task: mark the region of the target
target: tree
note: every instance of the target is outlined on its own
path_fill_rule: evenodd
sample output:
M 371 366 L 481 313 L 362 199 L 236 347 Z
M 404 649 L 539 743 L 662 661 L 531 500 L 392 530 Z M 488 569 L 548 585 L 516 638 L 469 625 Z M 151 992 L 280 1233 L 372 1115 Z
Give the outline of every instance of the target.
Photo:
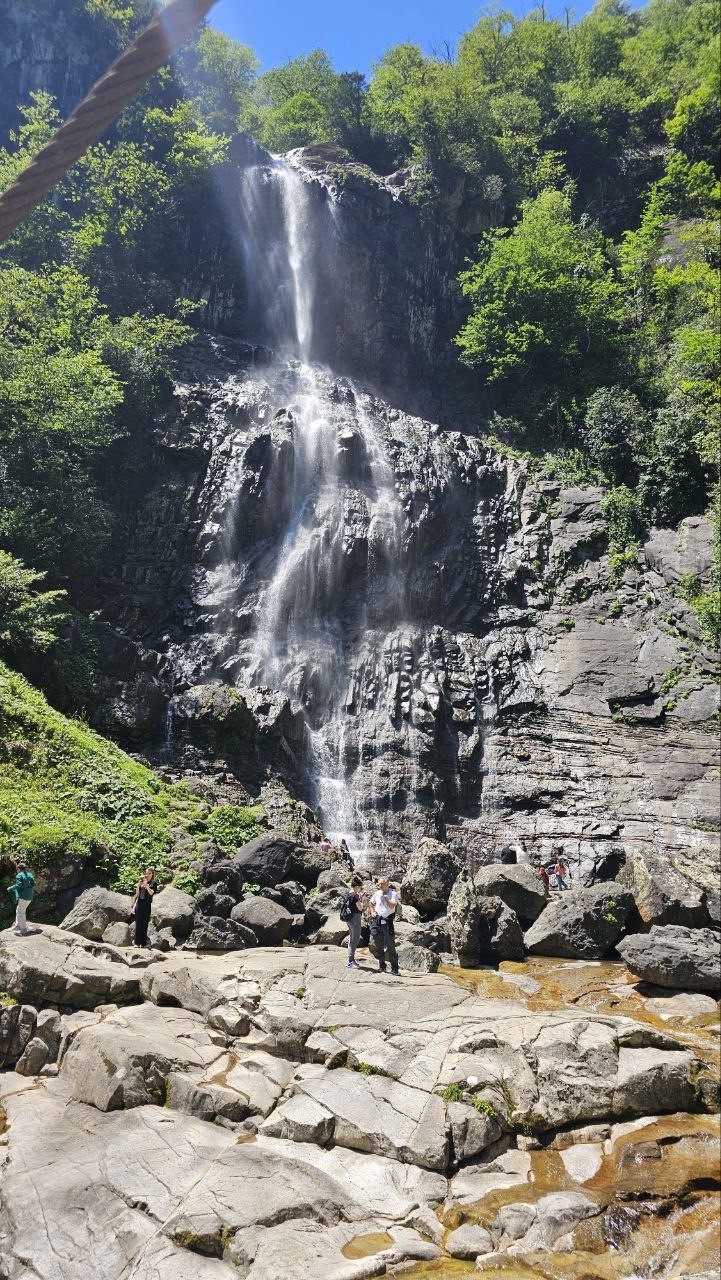
M 64 590 L 41 590 L 46 575 L 29 568 L 6 551 L 0 550 L 0 651 L 4 658 L 14 663 L 24 660 L 32 653 L 44 653 L 57 643 L 59 629 L 67 620 L 67 596 Z
M 635 478 L 646 437 L 647 427 L 647 415 L 635 394 L 617 386 L 600 388 L 589 397 L 586 407 L 583 434 L 583 442 L 592 464 L 596 466 L 611 480 L 617 483 Z
M 595 387 L 616 364 L 621 310 L 621 292 L 606 259 L 603 238 L 593 226 L 577 224 L 572 217 L 570 196 L 550 189 L 522 206 L 522 216 L 512 231 L 501 230 L 486 234 L 481 244 L 478 261 L 460 276 L 463 291 L 473 308 L 457 339 L 463 363 L 480 371 L 506 402 L 547 397 L 564 404 Z

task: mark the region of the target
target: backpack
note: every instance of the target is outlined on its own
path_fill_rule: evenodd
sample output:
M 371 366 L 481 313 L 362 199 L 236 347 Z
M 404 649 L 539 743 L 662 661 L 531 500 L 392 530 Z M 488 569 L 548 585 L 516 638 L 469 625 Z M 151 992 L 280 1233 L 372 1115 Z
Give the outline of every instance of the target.
M 351 899 L 356 895 L 353 893 L 349 893 L 340 900 L 339 914 L 342 922 L 349 922 L 354 913 L 354 907 L 351 902 Z

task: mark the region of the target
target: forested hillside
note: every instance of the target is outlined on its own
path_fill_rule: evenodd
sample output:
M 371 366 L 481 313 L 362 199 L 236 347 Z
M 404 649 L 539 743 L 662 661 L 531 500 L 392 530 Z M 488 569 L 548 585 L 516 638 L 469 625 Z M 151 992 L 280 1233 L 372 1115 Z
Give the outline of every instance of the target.
M 533 454 L 555 476 L 605 482 L 618 571 L 652 524 L 670 525 L 713 507 L 718 460 L 719 14 L 714 0 L 653 0 L 641 10 L 604 0 L 578 23 L 548 21 L 539 9 L 519 21 L 506 12 L 488 13 L 453 48 L 429 56 L 410 44 L 389 49 L 369 75 L 337 73 L 321 50 L 261 74 L 253 52 L 209 27 L 152 84 L 4 248 L 0 256 L 0 441 L 3 475 L 0 500 L 2 655 L 41 683 L 65 709 L 89 706 L 94 686 L 93 647 L 82 613 L 93 607 L 97 578 L 116 515 L 115 469 L 119 443 L 142 439 L 149 416 L 162 414 L 168 398 L 170 354 L 204 323 L 202 304 L 183 302 L 195 227 L 222 216 L 211 195 L 243 132 L 276 151 L 325 140 L 346 147 L 354 160 L 380 174 L 407 167 L 405 191 L 426 219 L 451 222 L 463 204 L 470 260 L 456 262 L 466 309 L 458 331 L 452 392 L 466 419 L 503 444 Z M 122 46 L 152 10 L 151 0 L 65 0 L 69 20 L 97 39 L 98 57 Z M 39 91 L 17 105 L 17 123 L 0 152 L 0 187 L 5 188 L 47 138 L 60 117 L 49 94 Z M 678 588 L 694 603 L 708 639 L 719 635 L 719 596 L 689 579 Z

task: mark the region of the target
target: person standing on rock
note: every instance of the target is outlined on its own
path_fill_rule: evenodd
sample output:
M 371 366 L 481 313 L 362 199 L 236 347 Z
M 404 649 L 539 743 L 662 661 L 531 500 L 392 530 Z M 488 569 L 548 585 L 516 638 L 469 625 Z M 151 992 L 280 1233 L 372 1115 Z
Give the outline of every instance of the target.
M 570 887 L 567 882 L 568 872 L 568 867 L 560 851 L 557 858 L 554 868 L 554 872 L 556 881 L 556 886 L 558 890 L 566 890 Z
M 153 868 L 147 868 L 137 884 L 133 907 L 135 922 L 135 946 L 149 947 L 148 934 L 152 905 L 152 901 L 156 888 L 155 876 Z
M 539 865 L 538 872 L 540 878 L 544 889 L 547 893 L 550 889 L 550 879 L 545 865 L 541 862 Z
M 341 919 L 346 921 L 349 927 L 347 967 L 355 969 L 359 967 L 355 958 L 356 949 L 360 943 L 364 904 L 362 894 L 362 879 L 356 875 L 351 879 L 350 890 L 343 902 L 340 913 Z
M 379 878 L 379 889 L 370 897 L 371 917 L 371 941 L 376 951 L 379 963 L 379 972 L 386 972 L 386 953 L 390 963 L 392 975 L 398 975 L 398 958 L 395 943 L 394 922 L 398 898 L 397 890 L 391 888 L 388 878 L 383 877 Z
M 34 894 L 35 884 L 34 876 L 22 860 L 15 863 L 16 871 L 16 876 L 13 884 L 9 886 L 8 891 L 13 899 L 16 909 L 14 932 L 25 937 L 28 933 L 26 913 Z

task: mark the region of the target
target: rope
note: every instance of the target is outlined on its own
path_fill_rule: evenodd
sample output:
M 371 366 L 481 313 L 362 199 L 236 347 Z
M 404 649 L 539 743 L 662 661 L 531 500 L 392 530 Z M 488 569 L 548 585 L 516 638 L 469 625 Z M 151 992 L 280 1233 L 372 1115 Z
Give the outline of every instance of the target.
M 0 244 L 5 241 L 92 144 L 96 142 L 124 108 L 152 76 L 186 40 L 195 27 L 209 12 L 217 0 L 170 0 L 95 84 L 75 110 L 0 199 Z

